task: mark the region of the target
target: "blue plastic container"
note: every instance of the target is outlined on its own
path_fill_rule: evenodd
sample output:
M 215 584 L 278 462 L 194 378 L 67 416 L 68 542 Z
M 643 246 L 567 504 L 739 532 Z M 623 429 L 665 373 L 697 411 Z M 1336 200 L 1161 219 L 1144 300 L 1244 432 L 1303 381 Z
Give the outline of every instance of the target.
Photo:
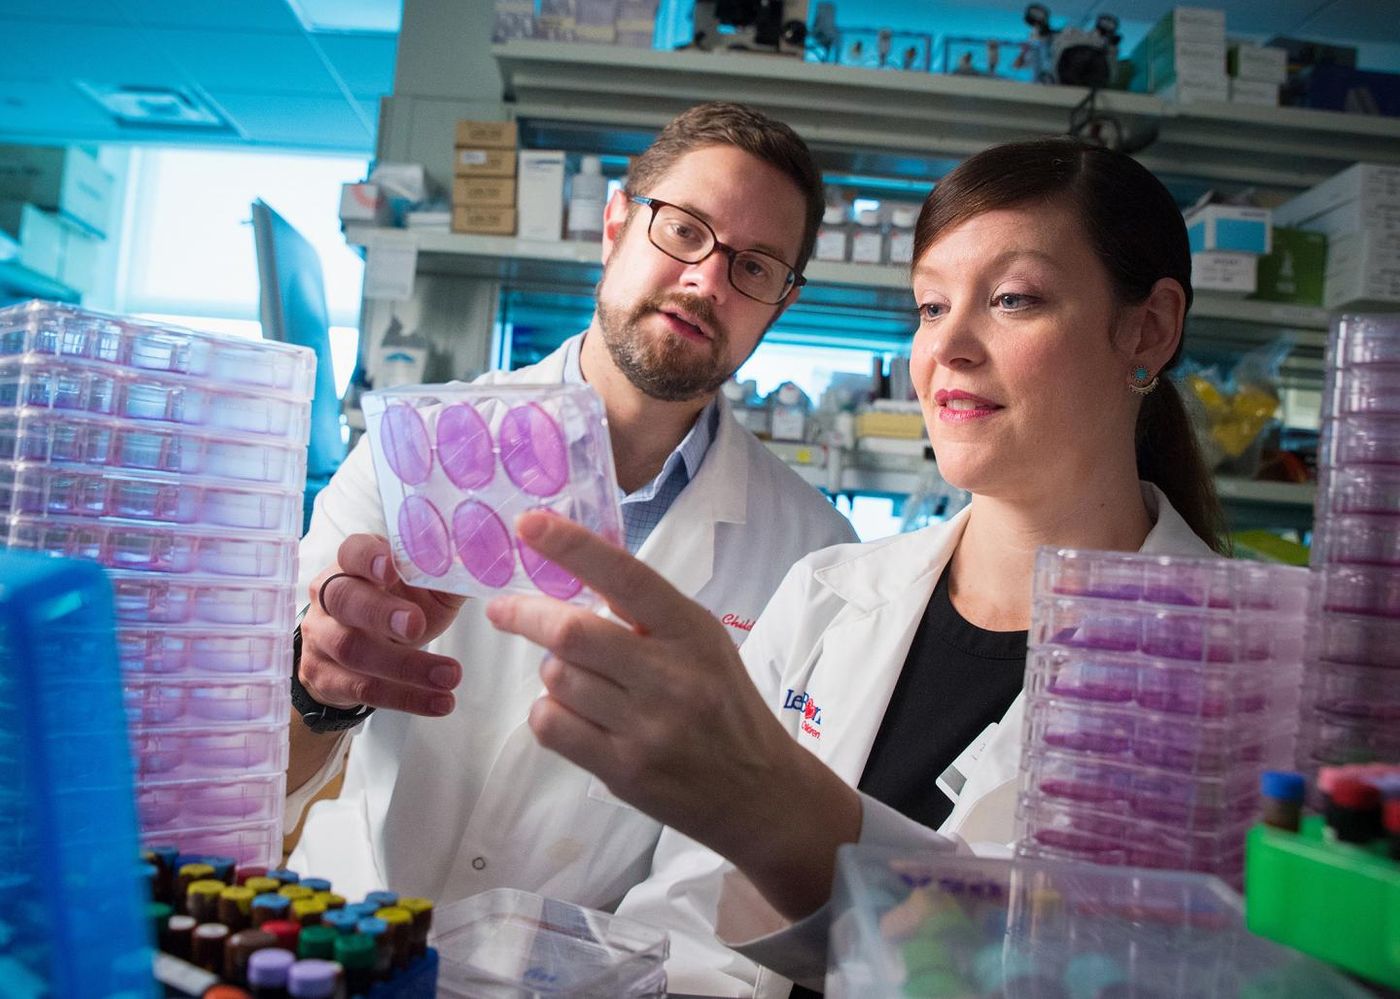
M 6 845 L 0 856 L 0 994 L 147 999 L 156 995 L 141 880 L 131 760 L 121 696 L 111 586 L 97 564 L 0 549 L 0 774 L 0 841 Z

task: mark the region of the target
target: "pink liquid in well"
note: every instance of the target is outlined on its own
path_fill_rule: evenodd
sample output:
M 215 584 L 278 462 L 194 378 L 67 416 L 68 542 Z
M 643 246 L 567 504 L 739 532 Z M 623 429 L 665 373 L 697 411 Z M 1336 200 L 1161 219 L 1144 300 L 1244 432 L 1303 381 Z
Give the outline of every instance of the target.
M 467 500 L 460 504 L 452 515 L 452 532 L 457 553 L 461 561 L 474 578 L 488 586 L 499 588 L 509 583 L 514 573 L 514 559 L 510 534 L 498 515 L 489 506 L 473 500 Z
M 569 600 L 582 590 L 582 583 L 555 563 L 544 558 L 521 541 L 519 547 L 521 562 L 531 580 L 542 592 L 562 600 Z
M 501 460 L 511 481 L 528 494 L 541 497 L 551 496 L 559 492 L 568 482 L 568 454 L 564 437 L 556 421 L 537 404 L 528 403 L 509 410 L 502 421 L 499 434 Z
M 426 481 L 431 473 L 432 464 L 431 443 L 427 430 L 419 414 L 413 407 L 402 404 L 393 404 L 386 409 L 380 423 L 380 437 L 383 453 L 392 471 L 403 482 L 409 485 L 417 485 Z
M 405 498 L 398 515 L 398 528 L 401 541 L 410 560 L 422 571 L 433 576 L 444 576 L 451 565 L 451 549 L 447 528 L 439 511 L 427 500 L 419 496 L 412 495 Z
M 456 486 L 463 489 L 482 489 L 493 480 L 495 461 L 490 430 L 472 405 L 463 403 L 450 406 L 439 415 L 436 428 L 438 456 L 445 473 Z

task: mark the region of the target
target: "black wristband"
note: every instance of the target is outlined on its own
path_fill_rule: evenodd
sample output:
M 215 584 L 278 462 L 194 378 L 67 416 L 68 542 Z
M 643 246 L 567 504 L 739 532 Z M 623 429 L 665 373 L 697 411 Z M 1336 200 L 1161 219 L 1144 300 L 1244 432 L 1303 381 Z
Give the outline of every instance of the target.
M 302 647 L 302 634 L 299 622 L 293 634 L 293 656 L 290 686 L 292 706 L 308 729 L 319 734 L 341 731 L 354 727 L 374 712 L 375 708 L 363 705 L 352 708 L 338 708 L 325 705 L 315 699 L 304 687 L 298 678 Z

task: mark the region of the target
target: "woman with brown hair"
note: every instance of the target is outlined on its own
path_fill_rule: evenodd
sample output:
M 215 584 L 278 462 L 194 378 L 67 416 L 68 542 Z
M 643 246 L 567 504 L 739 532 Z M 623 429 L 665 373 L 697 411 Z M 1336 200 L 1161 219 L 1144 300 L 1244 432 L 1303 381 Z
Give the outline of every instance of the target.
M 741 953 L 803 982 L 819 982 L 824 966 L 824 914 L 838 845 L 849 842 L 936 846 L 1011 842 L 1020 747 L 1023 679 L 1035 552 L 1041 545 L 1200 556 L 1220 550 L 1220 511 L 1180 401 L 1165 373 L 1177 360 L 1191 295 L 1189 249 L 1181 214 L 1160 181 L 1126 155 L 1055 138 L 996 147 L 971 158 L 939 183 L 918 221 L 912 283 L 919 318 L 910 369 L 942 477 L 973 494 L 971 505 L 947 523 L 870 544 L 837 546 L 809 556 L 790 571 L 739 654 L 722 640 L 722 627 L 639 565 L 557 518 L 526 516 L 516 526 L 522 538 L 600 590 L 624 624 L 541 599 L 506 597 L 488 611 L 495 626 L 533 638 L 553 652 L 540 669 L 548 694 L 535 703 L 530 723 L 541 742 L 597 774 L 617 796 L 667 823 L 650 879 L 628 894 L 622 913 L 747 941 Z M 697 961 L 746 984 L 727 994 L 783 994 L 745 961 L 716 947 Z M 721 990 L 712 978 L 687 976 L 676 962 L 672 988 L 695 992 Z M 679 957 L 692 943 L 673 932 Z

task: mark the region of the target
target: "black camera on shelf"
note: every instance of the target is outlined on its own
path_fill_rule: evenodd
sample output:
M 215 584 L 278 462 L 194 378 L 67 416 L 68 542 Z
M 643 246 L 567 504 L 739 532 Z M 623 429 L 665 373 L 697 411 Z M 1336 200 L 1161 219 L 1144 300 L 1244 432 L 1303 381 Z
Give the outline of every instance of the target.
M 1092 32 L 1070 27 L 1055 30 L 1050 27 L 1050 11 L 1044 4 L 1034 3 L 1027 7 L 1023 17 L 1046 52 L 1042 62 L 1042 82 L 1097 88 L 1107 87 L 1112 79 L 1121 36 L 1118 32 L 1120 20 L 1113 14 L 1099 14 Z
M 702 50 L 747 50 L 801 55 L 805 47 L 807 27 L 803 20 L 784 20 L 784 0 L 695 0 L 693 47 Z M 732 33 L 720 33 L 720 26 L 732 27 Z

